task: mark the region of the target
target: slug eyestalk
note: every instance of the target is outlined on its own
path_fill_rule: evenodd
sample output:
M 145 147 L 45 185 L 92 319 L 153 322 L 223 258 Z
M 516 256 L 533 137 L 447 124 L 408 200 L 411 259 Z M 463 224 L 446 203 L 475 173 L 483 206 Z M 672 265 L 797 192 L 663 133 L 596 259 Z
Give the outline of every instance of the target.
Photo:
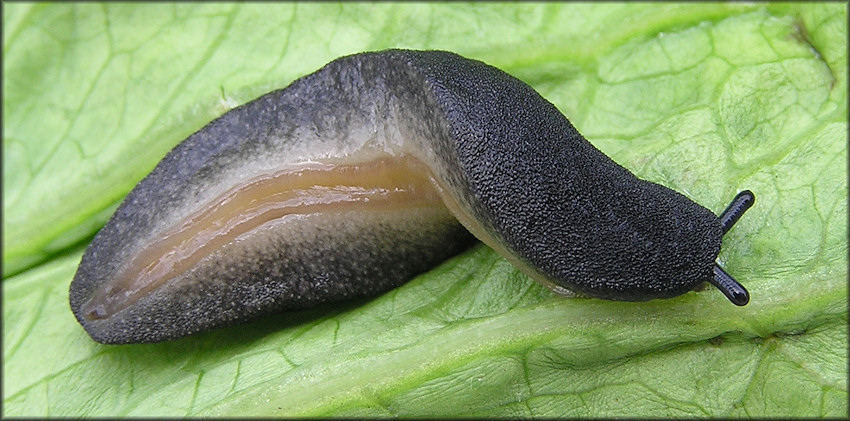
M 709 282 L 719 289 L 733 304 L 740 306 L 746 305 L 749 301 L 749 294 L 745 287 L 738 282 L 730 275 L 726 272 L 715 262 L 714 271 L 714 277 Z M 753 193 L 747 189 L 738 193 L 731 203 L 728 206 L 719 216 L 722 228 L 722 232 L 724 236 L 741 217 L 754 203 L 755 199 Z

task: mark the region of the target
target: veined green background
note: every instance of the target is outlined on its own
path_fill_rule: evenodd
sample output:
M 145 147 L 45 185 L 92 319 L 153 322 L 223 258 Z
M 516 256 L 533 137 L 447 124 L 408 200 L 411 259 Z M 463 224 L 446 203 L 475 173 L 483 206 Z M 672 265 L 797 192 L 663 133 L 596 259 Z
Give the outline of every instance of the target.
M 659 417 L 847 416 L 847 5 L 842 3 L 718 4 L 429 3 L 295 4 L 47 4 L 3 3 L 3 416 L 191 415 Z M 525 81 L 554 103 L 593 144 L 641 177 L 667 185 L 718 213 L 741 188 L 755 191 L 757 203 L 726 237 L 719 261 L 751 290 L 752 303 L 738 309 L 714 289 L 645 304 L 557 298 L 481 245 L 381 297 L 264 318 L 252 323 L 157 345 L 105 346 L 92 342 L 74 320 L 67 303 L 69 283 L 86 244 L 134 184 L 174 145 L 225 111 L 313 71 L 340 55 L 387 48 L 445 49 L 495 65 Z

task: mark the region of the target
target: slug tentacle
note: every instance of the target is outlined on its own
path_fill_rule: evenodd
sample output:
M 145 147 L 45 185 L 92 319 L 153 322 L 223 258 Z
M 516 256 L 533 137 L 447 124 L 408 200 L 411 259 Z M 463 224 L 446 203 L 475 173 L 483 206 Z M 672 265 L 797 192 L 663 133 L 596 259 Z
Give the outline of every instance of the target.
M 714 277 L 709 280 L 709 282 L 719 289 L 733 304 L 740 306 L 746 305 L 749 301 L 749 294 L 746 289 L 719 266 L 720 265 L 715 264 L 714 269 Z
M 755 198 L 753 193 L 747 189 L 738 193 L 736 196 L 719 217 L 721 221 L 722 233 L 725 235 L 747 210 L 754 204 Z
M 708 281 L 719 289 L 731 302 L 739 306 L 745 306 L 749 301 L 749 294 L 745 287 L 738 282 L 730 275 L 722 269 L 719 265 L 715 263 L 714 270 L 714 276 Z M 736 196 L 719 217 L 722 228 L 722 234 L 725 235 L 747 210 L 754 204 L 755 198 L 753 193 L 747 189 L 738 193 Z
M 716 276 L 722 235 L 744 211 L 731 209 L 720 217 L 673 190 L 635 177 L 591 145 L 553 105 L 523 82 L 494 67 L 447 52 L 392 50 L 343 57 L 289 85 L 225 113 L 175 147 L 128 195 L 85 252 L 70 289 L 70 305 L 78 321 L 95 340 L 106 343 L 155 342 L 247 320 L 269 312 L 303 308 L 389 290 L 471 245 L 473 234 L 537 281 L 560 293 L 567 290 L 604 299 L 638 301 L 677 296 Z M 741 302 L 738 284 L 728 276 L 715 284 Z M 735 209 L 749 206 L 743 198 Z

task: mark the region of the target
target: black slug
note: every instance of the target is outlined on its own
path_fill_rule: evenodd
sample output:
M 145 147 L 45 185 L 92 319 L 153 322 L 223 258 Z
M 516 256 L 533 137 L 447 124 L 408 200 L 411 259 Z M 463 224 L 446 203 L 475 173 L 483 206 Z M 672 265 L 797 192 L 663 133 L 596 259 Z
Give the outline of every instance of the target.
M 715 263 L 723 235 L 753 202 L 753 194 L 743 191 L 720 217 L 671 189 L 639 179 L 592 146 L 554 106 L 523 82 L 489 65 L 448 52 L 391 50 L 341 57 L 316 72 L 224 114 L 179 144 L 133 189 L 86 250 L 70 288 L 70 304 L 76 318 L 94 340 L 104 343 L 158 342 L 238 322 L 269 312 L 298 309 L 358 296 L 371 296 L 395 287 L 468 246 L 473 234 L 536 280 L 563 294 L 571 292 L 611 300 L 638 301 L 679 296 L 708 280 L 738 306 L 748 303 L 748 292 Z

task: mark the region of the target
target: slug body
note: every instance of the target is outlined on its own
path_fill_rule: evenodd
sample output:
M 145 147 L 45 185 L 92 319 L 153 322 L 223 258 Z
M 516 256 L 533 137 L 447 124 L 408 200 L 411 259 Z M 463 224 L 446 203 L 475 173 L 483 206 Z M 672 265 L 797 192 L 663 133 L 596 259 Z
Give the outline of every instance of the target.
M 85 252 L 70 289 L 70 305 L 76 317 L 95 341 L 106 343 L 158 342 L 233 323 L 274 311 L 298 309 L 353 297 L 374 295 L 397 286 L 468 246 L 475 235 L 535 279 L 561 293 L 567 290 L 603 299 L 637 301 L 678 296 L 715 277 L 715 261 L 726 229 L 718 216 L 671 189 L 639 179 L 592 146 L 553 105 L 524 83 L 494 67 L 447 52 L 392 50 L 341 57 L 314 73 L 224 114 L 174 148 L 131 192 Z

